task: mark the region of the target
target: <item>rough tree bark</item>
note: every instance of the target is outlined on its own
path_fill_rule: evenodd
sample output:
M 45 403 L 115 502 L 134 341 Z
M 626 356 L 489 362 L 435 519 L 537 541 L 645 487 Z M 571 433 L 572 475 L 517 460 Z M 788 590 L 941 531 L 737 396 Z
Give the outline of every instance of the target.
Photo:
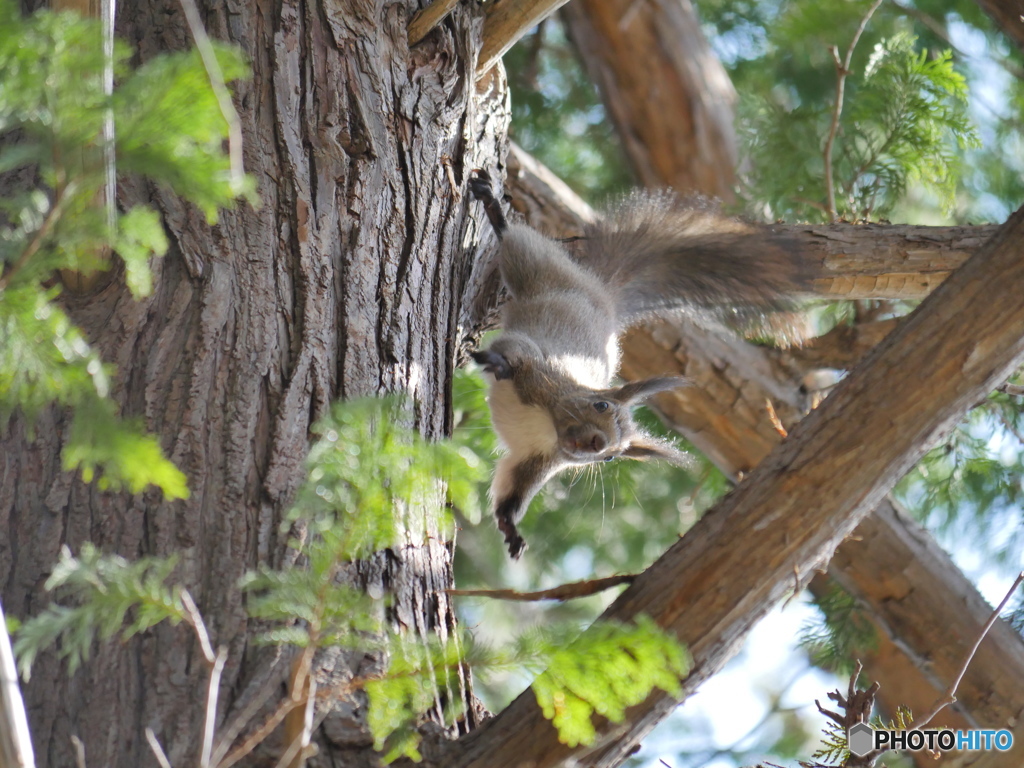
M 467 171 L 503 155 L 508 107 L 499 69 L 478 85 L 474 73 L 481 26 L 474 4 L 463 4 L 411 51 L 405 29 L 416 3 L 361 2 L 200 2 L 203 20 L 212 37 L 237 43 L 252 63 L 253 79 L 238 85 L 234 97 L 244 128 L 246 168 L 256 179 L 263 206 L 229 211 L 211 228 L 199 212 L 162 189 L 123 179 L 121 203 L 150 200 L 163 215 L 172 249 L 154 265 L 155 289 L 144 301 L 132 301 L 118 272 L 86 295 L 66 298 L 68 309 L 106 359 L 118 366 L 115 395 L 126 415 L 142 417 L 189 480 L 191 499 L 167 504 L 156 494 L 103 493 L 61 469 L 60 452 L 68 427 L 67 414 L 54 409 L 39 418 L 32 434 L 20 418 L 0 426 L 0 587 L 7 612 L 24 618 L 49 602 L 42 586 L 62 544 L 77 550 L 85 540 L 126 556 L 180 554 L 177 576 L 195 595 L 216 643 L 230 650 L 222 684 L 223 720 L 248 700 L 265 669 L 268 655 L 254 650 L 242 599 L 233 584 L 259 562 L 280 563 L 285 552 L 278 524 L 302 473 L 311 424 L 335 398 L 403 390 L 415 400 L 418 430 L 435 438 L 451 429 L 450 380 L 460 339 L 459 318 L 479 232 L 462 191 Z M 88 766 L 154 765 L 142 732 L 152 726 L 176 766 L 196 763 L 205 677 L 187 629 L 161 626 L 126 645 L 103 643 L 81 671 L 70 680 L 51 653 L 40 659 L 25 693 L 40 766 L 75 765 L 72 734 L 84 740 Z M 411 631 L 445 634 L 455 621 L 443 589 L 451 584 L 451 551 L 433 538 L 383 553 L 363 570 L 361 581 L 394 592 L 395 620 Z M 142 0 L 120 6 L 116 31 L 134 46 L 136 62 L 192 44 L 178 0 Z M 319 765 L 374 764 L 357 699 L 321 728 Z M 359 653 L 337 656 L 334 675 L 356 675 L 370 660 Z

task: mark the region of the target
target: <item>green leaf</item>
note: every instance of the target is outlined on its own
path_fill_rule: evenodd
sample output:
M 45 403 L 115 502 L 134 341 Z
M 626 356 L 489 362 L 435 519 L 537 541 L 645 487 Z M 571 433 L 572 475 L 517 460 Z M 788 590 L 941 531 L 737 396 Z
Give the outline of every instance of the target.
M 167 184 L 175 191 L 198 205 L 212 224 L 216 221 L 218 208 L 230 206 L 236 197 L 242 196 L 256 204 L 255 181 L 246 175 L 239 189 L 234 188 L 229 160 L 222 147 L 228 132 L 228 127 L 210 83 L 208 74 L 197 51 L 165 55 L 150 60 L 127 78 L 114 94 L 113 105 L 117 126 L 117 154 L 119 169 L 147 176 Z M 247 77 L 250 72 L 240 49 L 214 42 L 216 57 L 227 82 Z
M 49 591 L 57 591 L 62 599 L 72 605 L 53 603 L 42 612 L 24 622 L 17 633 L 14 649 L 23 679 L 29 680 L 32 665 L 38 654 L 59 640 L 58 658 L 68 659 L 68 673 L 73 674 L 90 656 L 93 643 L 97 640 L 107 640 L 117 633 L 127 639 L 167 619 L 176 624 L 185 618 L 180 588 L 165 585 L 176 564 L 175 558 L 145 558 L 131 564 L 122 557 L 104 555 L 87 542 L 76 559 L 67 547 L 62 548 L 60 557 L 44 587 Z M 128 627 L 124 626 L 129 611 L 136 612 Z
M 158 441 L 135 423 L 117 419 L 111 401 L 103 400 L 88 408 L 76 409 L 71 430 L 63 452 L 63 465 L 66 470 L 80 469 L 85 482 L 91 482 L 97 471 L 101 472 L 98 483 L 101 490 L 128 490 L 135 495 L 151 484 L 159 487 L 168 500 L 188 498 L 187 478 L 173 463 L 164 457 Z
M 98 356 L 64 312 L 51 301 L 56 296 L 56 290 L 45 291 L 34 285 L 25 285 L 0 292 L 0 418 L 19 407 L 32 416 L 53 400 L 64 405 L 80 406 L 107 397 L 110 385 L 110 369 L 102 364 Z
M 649 617 L 639 616 L 634 626 L 605 622 L 596 623 L 572 644 L 553 653 L 547 670 L 536 679 L 531 687 L 544 714 L 558 730 L 560 741 L 571 747 L 593 744 L 596 736 L 591 717 L 595 712 L 616 723 L 624 720 L 626 708 L 644 700 L 656 686 L 676 697 L 681 693 L 680 679 L 688 672 L 689 664 L 686 652 L 673 637 L 664 632 Z
M 159 214 L 147 206 L 137 206 L 118 218 L 118 232 L 114 247 L 125 263 L 126 271 L 126 282 L 133 295 L 137 298 L 148 296 L 152 290 L 152 277 L 149 267 L 149 260 L 152 255 L 163 256 L 167 251 L 168 243 Z
M 162 455 L 158 443 L 137 424 L 119 420 L 109 397 L 111 372 L 55 303 L 56 291 L 42 288 L 60 268 L 84 272 L 106 268 L 111 247 L 123 258 L 127 285 L 136 297 L 148 295 L 153 289 L 149 258 L 164 254 L 169 246 L 157 212 L 139 205 L 118 218 L 113 232 L 101 194 L 107 181 L 105 123 L 114 116 L 117 173 L 136 173 L 167 186 L 202 208 L 210 221 L 241 194 L 256 202 L 252 178 L 233 179 L 223 144 L 228 129 L 198 52 L 153 57 L 137 70 L 127 68 L 130 51 L 116 41 L 112 60 L 117 87 L 111 97 L 104 89 L 105 56 L 100 22 L 68 13 L 39 12 L 26 17 L 8 0 L 0 0 L 0 131 L 6 139 L 0 153 L 0 172 L 35 165 L 41 185 L 0 198 L 0 379 L 0 418 L 20 409 L 31 418 L 52 402 L 74 410 L 73 426 L 63 456 L 65 468 L 80 468 L 87 481 L 100 473 L 100 487 L 139 492 L 151 483 L 161 488 L 169 499 L 187 497 L 184 475 Z M 249 71 L 240 50 L 218 43 L 215 54 L 227 80 L 245 77 Z
M 388 647 L 388 668 L 381 676 L 367 682 L 365 689 L 368 699 L 367 723 L 374 738 L 374 748 L 379 751 L 387 750 L 384 759 L 387 763 L 403 756 L 419 761 L 420 756 L 416 748 L 419 742 L 419 735 L 409 727 L 417 717 L 434 705 L 442 697 L 440 692 L 457 687 L 454 677 L 461 662 L 459 643 L 454 641 L 425 643 L 420 637 L 393 636 Z

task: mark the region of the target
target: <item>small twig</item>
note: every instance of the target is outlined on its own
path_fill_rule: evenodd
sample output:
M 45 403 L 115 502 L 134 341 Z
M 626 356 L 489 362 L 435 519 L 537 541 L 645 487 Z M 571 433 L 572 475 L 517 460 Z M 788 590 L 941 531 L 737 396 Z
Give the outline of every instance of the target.
M 794 580 L 793 590 L 791 594 L 782 605 L 782 609 L 785 610 L 793 600 L 799 596 L 802 590 L 800 575 L 798 566 L 794 564 L 793 569 L 793 582 Z M 783 438 L 787 435 L 783 434 Z
M 1006 383 L 997 388 L 997 391 L 1013 396 L 1024 396 L 1024 386 Z
M 152 728 L 148 727 L 145 730 L 145 736 L 149 745 L 161 768 L 172 768 L 171 764 L 160 744 Z
M 215 666 L 216 658 L 202 617 L 190 593 L 185 589 L 181 589 L 179 594 L 187 615 L 186 620 L 189 625 L 193 627 L 199 641 L 202 652 L 209 666 Z
M 264 722 L 261 726 L 248 735 L 246 740 L 217 764 L 217 768 L 229 768 L 246 756 L 269 736 L 290 712 L 304 702 L 295 701 L 290 698 L 285 698 L 279 704 L 275 710 Z
M 255 694 L 242 710 L 238 712 L 227 726 L 222 728 L 212 758 L 213 764 L 219 766 L 229 751 L 235 739 L 241 732 L 254 718 L 282 682 L 279 672 L 275 674 L 282 657 L 278 655 L 267 670 L 265 678 Z
M 505 600 L 526 602 L 546 600 L 558 600 L 562 601 L 591 595 L 619 585 L 632 583 L 637 576 L 633 574 L 627 574 L 577 582 L 563 585 L 551 589 L 529 592 L 523 592 L 507 589 L 492 590 L 488 589 L 446 589 L 447 594 L 458 596 L 477 596 Z
M 304 705 L 301 715 L 301 727 L 294 735 L 286 734 L 289 739 L 289 746 L 277 764 L 277 768 L 303 768 L 306 759 L 316 752 L 316 747 L 310 743 L 314 719 L 317 687 L 316 680 L 311 676 L 307 675 L 304 682 L 303 698 L 297 700 L 298 704 Z
M 316 753 L 317 749 L 315 745 L 303 744 L 301 739 L 295 738 L 290 744 L 274 768 L 290 768 L 297 765 L 299 766 L 304 765 L 306 759 Z
M 227 648 L 219 647 L 215 655 L 205 624 L 193 598 L 187 590 L 182 588 L 179 593 L 186 615 L 186 621 L 194 630 L 204 657 L 210 669 L 210 677 L 208 685 L 203 739 L 201 749 L 201 768 L 209 768 L 211 764 L 215 732 L 215 728 L 220 681 L 227 656 Z
M 914 723 L 914 729 L 920 729 L 927 725 L 943 708 L 956 702 L 955 693 L 978 649 L 983 640 L 1000 615 L 1013 594 L 1024 580 L 1024 570 L 1015 579 L 1013 584 L 987 621 L 966 657 L 956 677 L 946 692 L 933 706 L 931 713 L 920 721 Z
M 458 3 L 458 0 L 433 0 L 430 4 L 413 15 L 407 29 L 409 46 L 412 47 L 421 41 L 446 18 Z
M 831 222 L 836 222 L 838 217 L 835 199 L 832 164 L 832 151 L 838 128 L 843 105 L 846 78 L 849 75 L 853 52 L 870 19 L 884 0 L 876 0 L 862 19 L 848 48 L 844 59 L 840 61 L 838 47 L 832 46 L 831 51 L 837 71 L 836 99 L 833 110 L 832 118 L 824 150 L 825 179 L 827 199 L 827 212 Z
M 852 725 L 868 721 L 875 697 L 880 687 L 879 683 L 875 682 L 865 690 L 858 691 L 856 685 L 863 668 L 859 659 L 852 674 L 851 674 L 846 698 L 837 690 L 827 694 L 828 698 L 836 702 L 843 711 L 843 714 L 824 708 L 817 699 L 815 704 L 819 712 L 829 718 L 844 730 L 848 730 Z
M 35 758 L 25 708 L 18 681 L 16 662 L 6 628 L 6 621 L 2 607 L 0 605 L 0 759 L 7 754 L 17 765 L 29 768 L 35 767 Z
M 444 153 L 441 157 L 441 162 L 446 172 L 446 177 L 448 181 L 452 198 L 456 203 L 462 199 L 462 195 L 455 178 L 451 156 Z
M 83 741 L 76 735 L 72 734 L 70 738 L 71 741 L 75 750 L 75 758 L 77 768 L 86 768 L 85 753 L 85 746 Z
M 210 768 L 214 741 L 220 681 L 227 656 L 227 649 L 220 646 L 212 668 L 208 685 L 203 739 L 201 753 L 201 768 Z
M 311 632 L 311 640 L 302 653 L 293 660 L 291 677 L 289 681 L 290 699 L 305 707 L 300 711 L 292 710 L 285 719 L 285 740 L 289 747 L 285 754 L 289 759 L 282 758 L 279 764 L 280 768 L 303 768 L 305 755 L 304 750 L 307 745 L 312 721 L 312 709 L 315 703 L 316 682 L 310 673 L 312 667 L 313 655 L 316 646 L 315 633 Z
M 194 0 L 180 0 L 189 27 L 223 117 L 228 125 L 228 145 L 232 192 L 241 193 L 243 182 L 242 133 L 240 120 L 211 43 Z
M 775 410 L 772 402 L 770 398 L 766 398 L 765 403 L 767 414 L 770 422 L 775 430 L 782 438 L 786 438 L 788 436 L 788 432 L 782 423 Z

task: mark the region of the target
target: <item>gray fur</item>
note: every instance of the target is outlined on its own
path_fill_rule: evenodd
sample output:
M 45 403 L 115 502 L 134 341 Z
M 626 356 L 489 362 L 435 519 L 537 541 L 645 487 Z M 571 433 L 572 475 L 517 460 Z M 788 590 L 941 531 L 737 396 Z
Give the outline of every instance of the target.
M 793 244 L 773 234 L 770 228 L 744 224 L 724 217 L 703 198 L 683 199 L 671 192 L 635 192 L 614 207 L 602 221 L 589 227 L 577 256 L 527 226 L 505 222 L 485 174 L 477 174 L 470 186 L 484 203 L 501 239 L 500 272 L 510 297 L 503 310 L 502 333 L 486 352 L 474 355 L 491 375 L 489 399 L 495 428 L 509 452 L 499 460 L 491 490 L 494 510 L 512 557 L 517 558 L 526 547 L 516 527 L 533 497 L 550 477 L 566 468 L 614 458 L 663 459 L 687 467 L 692 460 L 669 443 L 644 433 L 633 421 L 631 407 L 654 393 L 686 385 L 676 376 L 611 386 L 619 366 L 618 336 L 629 326 L 662 309 L 682 310 L 699 321 L 745 320 L 782 307 L 807 282 L 809 269 Z

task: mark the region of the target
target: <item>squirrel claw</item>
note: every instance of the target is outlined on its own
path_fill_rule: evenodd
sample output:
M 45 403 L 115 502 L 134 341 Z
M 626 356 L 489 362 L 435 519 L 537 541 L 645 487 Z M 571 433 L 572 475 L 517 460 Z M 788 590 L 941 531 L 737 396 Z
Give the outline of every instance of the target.
M 502 355 L 491 350 L 484 350 L 472 352 L 471 356 L 478 364 L 482 365 L 485 371 L 492 374 L 496 380 L 502 380 L 511 379 L 513 375 L 513 371 L 512 367 L 506 358 Z
M 490 174 L 485 169 L 475 169 L 472 173 L 469 180 L 469 186 L 475 197 L 482 202 L 486 202 L 494 198 Z

